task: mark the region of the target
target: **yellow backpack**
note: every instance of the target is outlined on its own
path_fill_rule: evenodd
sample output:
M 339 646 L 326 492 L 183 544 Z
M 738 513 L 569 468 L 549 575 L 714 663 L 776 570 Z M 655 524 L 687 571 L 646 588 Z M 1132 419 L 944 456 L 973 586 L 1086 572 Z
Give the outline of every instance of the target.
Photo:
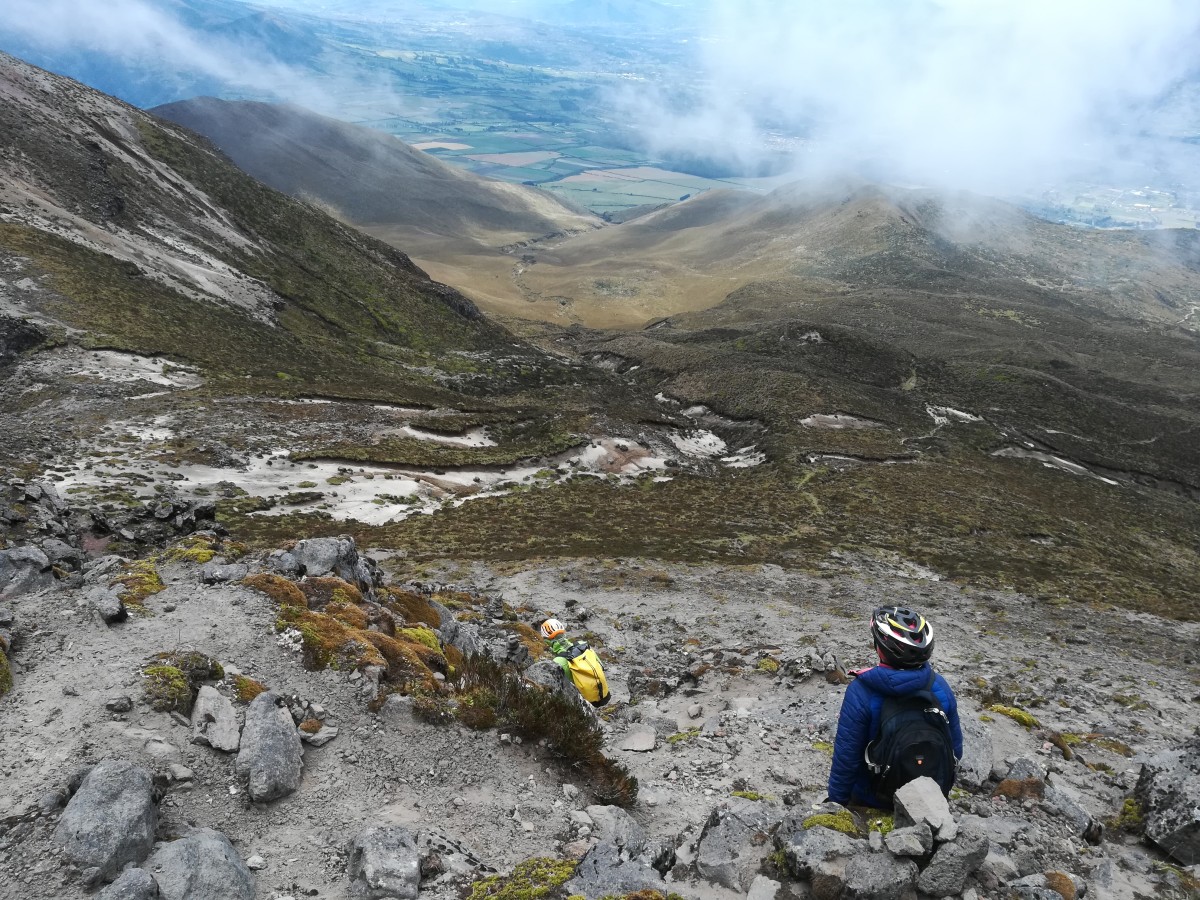
M 606 678 L 600 661 L 595 651 L 585 645 L 575 645 L 563 655 L 568 664 L 570 676 L 582 696 L 593 705 L 599 707 L 609 703 L 610 695 Z

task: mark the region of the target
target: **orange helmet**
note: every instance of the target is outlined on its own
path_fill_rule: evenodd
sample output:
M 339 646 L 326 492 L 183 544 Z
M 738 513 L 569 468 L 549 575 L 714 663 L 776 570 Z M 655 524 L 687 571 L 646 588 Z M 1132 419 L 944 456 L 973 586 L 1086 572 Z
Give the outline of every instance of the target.
M 541 625 L 540 631 L 544 639 L 548 640 L 552 640 L 565 634 L 565 627 L 562 622 L 554 618 L 550 618 Z

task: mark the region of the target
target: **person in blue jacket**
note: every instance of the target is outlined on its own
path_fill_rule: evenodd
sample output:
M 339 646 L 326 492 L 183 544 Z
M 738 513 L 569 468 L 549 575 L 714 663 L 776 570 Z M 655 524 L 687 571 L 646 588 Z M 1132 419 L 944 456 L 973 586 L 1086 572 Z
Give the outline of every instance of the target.
M 931 668 L 929 661 L 934 647 L 933 629 L 925 618 L 908 607 L 879 607 L 873 613 L 870 628 L 880 664 L 862 672 L 848 686 L 841 708 L 828 787 L 828 799 L 843 805 L 850 803 L 880 809 L 880 803 L 874 795 L 865 755 L 868 745 L 879 731 L 882 708 L 886 697 L 907 695 L 922 690 L 928 685 Z M 955 696 L 945 679 L 938 673 L 933 680 L 932 691 L 947 716 L 956 760 L 962 757 L 962 734 Z

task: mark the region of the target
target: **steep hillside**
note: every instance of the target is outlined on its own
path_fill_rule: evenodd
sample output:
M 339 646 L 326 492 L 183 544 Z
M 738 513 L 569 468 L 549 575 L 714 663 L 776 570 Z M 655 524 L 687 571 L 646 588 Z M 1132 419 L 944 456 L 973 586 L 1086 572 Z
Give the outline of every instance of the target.
M 156 107 L 152 113 L 205 135 L 245 171 L 266 184 L 291 195 L 319 201 L 341 217 L 415 253 L 436 256 L 451 247 L 493 248 L 557 232 L 589 230 L 600 225 L 595 216 L 570 210 L 552 196 L 533 188 L 485 179 L 449 165 L 386 134 L 319 115 L 294 106 L 202 98 Z

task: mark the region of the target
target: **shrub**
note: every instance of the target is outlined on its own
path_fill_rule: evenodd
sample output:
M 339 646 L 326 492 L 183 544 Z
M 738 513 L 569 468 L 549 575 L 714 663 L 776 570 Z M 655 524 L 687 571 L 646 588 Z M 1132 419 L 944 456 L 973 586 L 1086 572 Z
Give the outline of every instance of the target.
M 243 585 L 257 590 L 265 594 L 281 606 L 308 608 L 308 601 L 304 594 L 296 584 L 288 579 L 278 575 L 263 573 L 249 576 L 242 581 Z

